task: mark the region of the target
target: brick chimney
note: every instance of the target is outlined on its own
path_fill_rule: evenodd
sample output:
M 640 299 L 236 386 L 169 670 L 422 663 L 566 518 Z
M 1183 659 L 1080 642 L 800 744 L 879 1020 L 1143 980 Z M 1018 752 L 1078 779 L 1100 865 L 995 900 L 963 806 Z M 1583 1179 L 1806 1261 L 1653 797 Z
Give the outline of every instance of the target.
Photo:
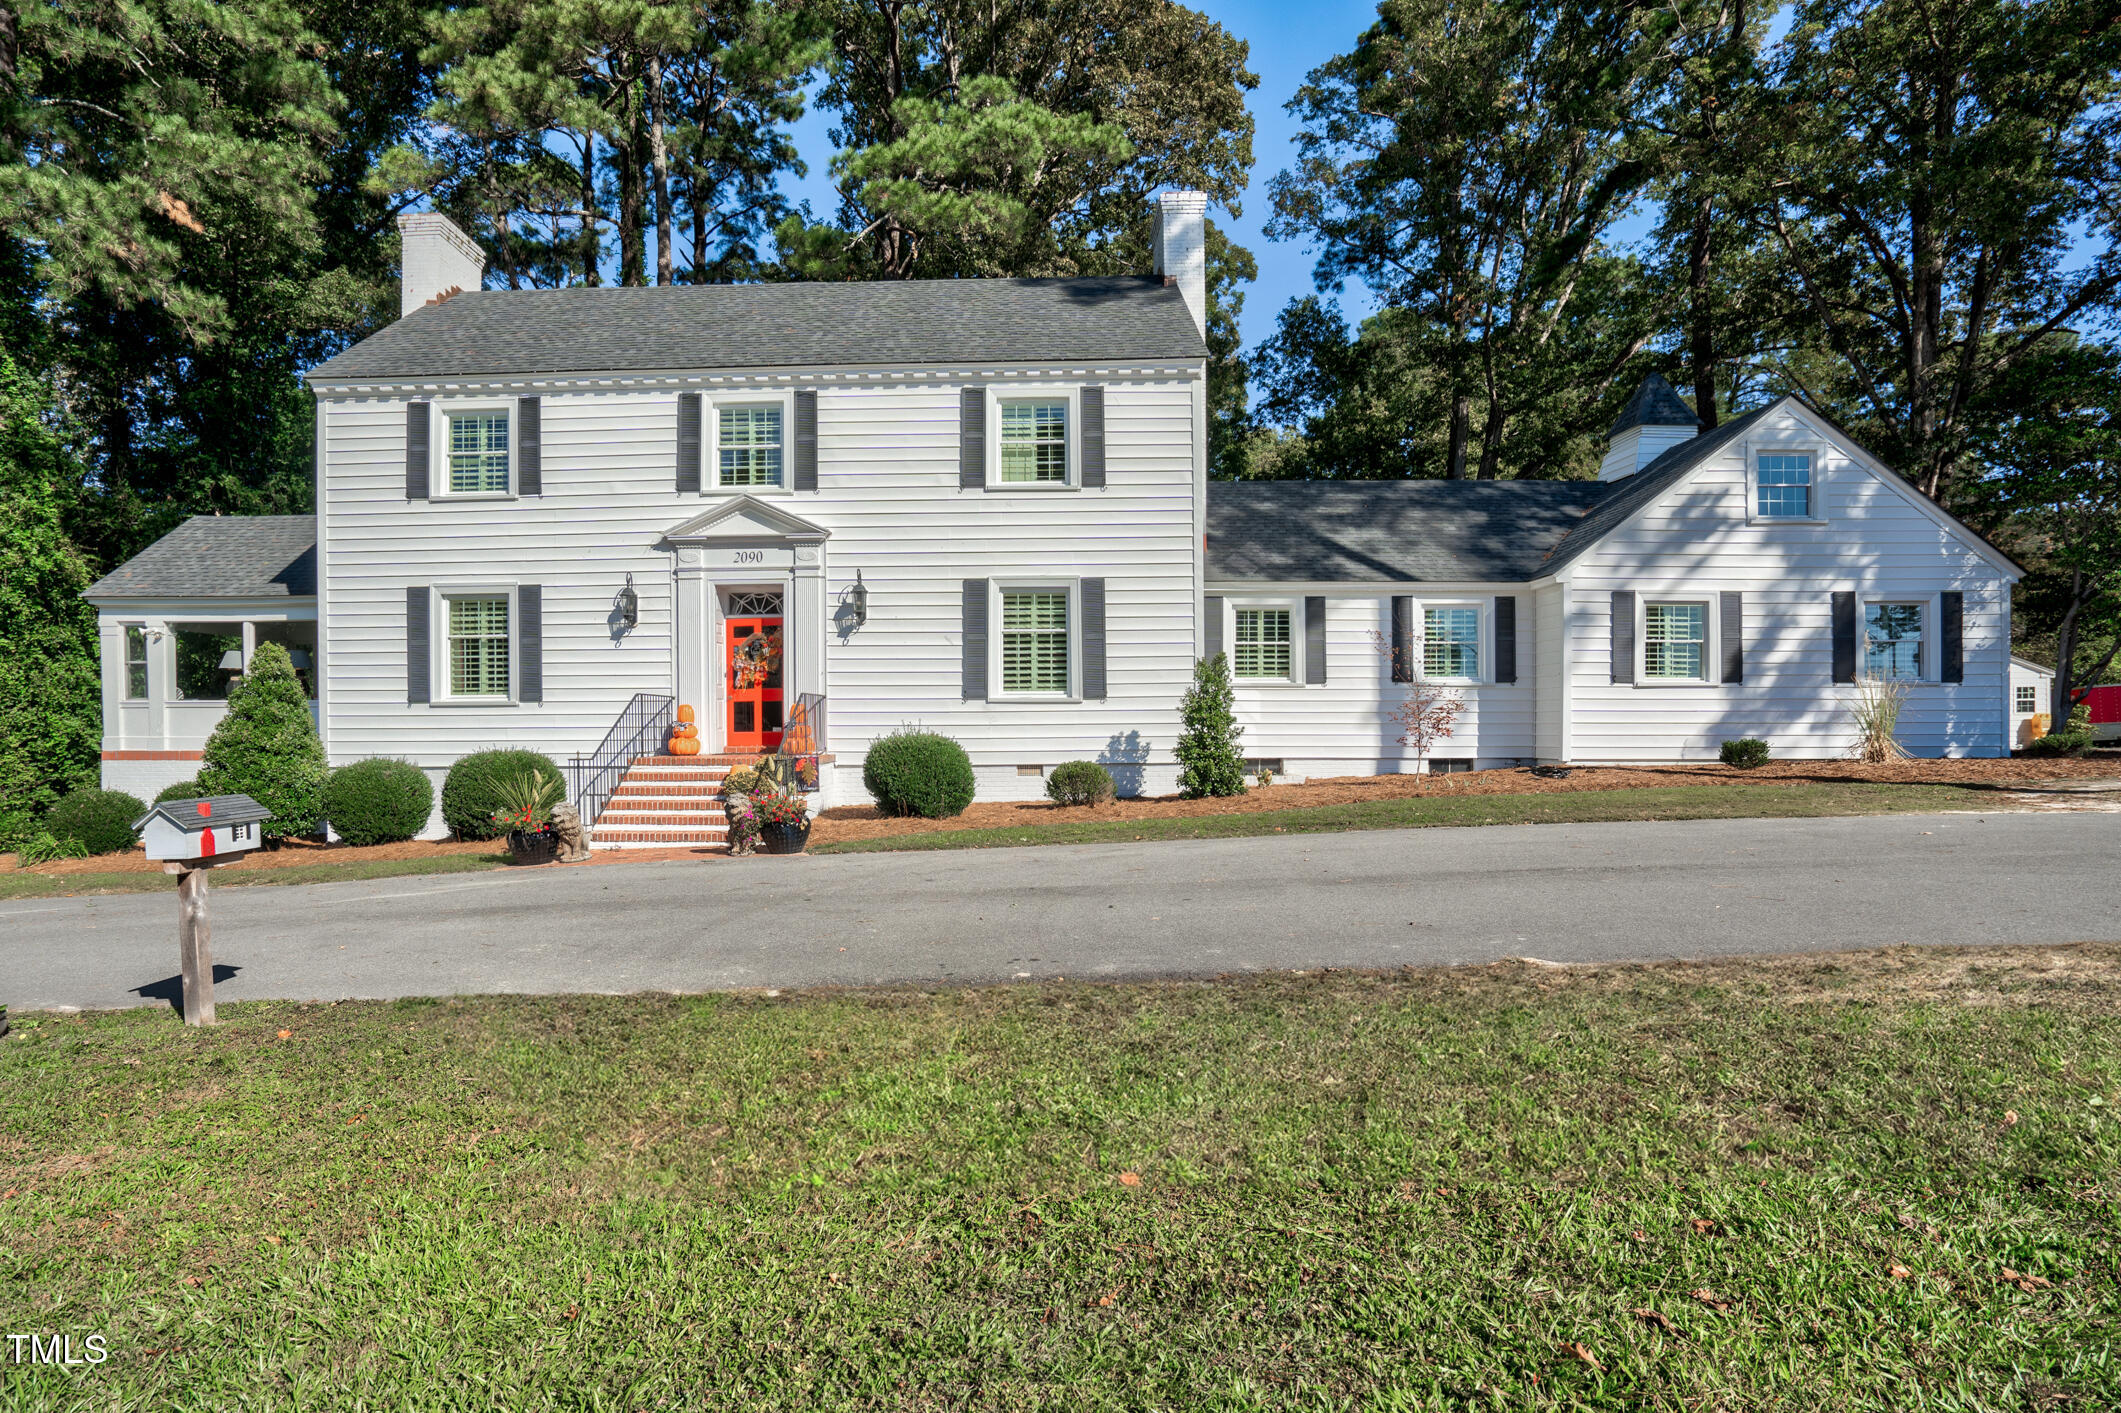
M 455 293 L 480 289 L 486 256 L 481 248 L 450 219 L 438 213 L 411 213 L 396 218 L 402 241 L 401 288 L 401 317 Z
M 1197 191 L 1170 191 L 1158 196 L 1159 213 L 1155 228 L 1155 273 L 1177 284 L 1198 328 L 1205 334 L 1206 304 L 1205 215 L 1208 199 L 1205 193 Z
M 1636 473 L 1668 449 L 1694 438 L 1700 431 L 1699 419 L 1660 375 L 1652 372 L 1641 382 L 1610 431 L 1609 449 L 1600 467 L 1599 480 L 1614 481 Z

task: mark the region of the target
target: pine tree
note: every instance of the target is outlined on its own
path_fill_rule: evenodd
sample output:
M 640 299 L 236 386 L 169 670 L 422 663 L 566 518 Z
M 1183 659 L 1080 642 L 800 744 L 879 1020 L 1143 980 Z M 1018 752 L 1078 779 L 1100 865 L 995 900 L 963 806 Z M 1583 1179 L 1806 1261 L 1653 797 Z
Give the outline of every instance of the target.
M 1184 728 L 1174 752 L 1181 765 L 1179 789 L 1186 798 L 1234 796 L 1245 792 L 1243 760 L 1238 745 L 1244 729 L 1235 722 L 1234 691 L 1226 655 L 1218 653 L 1197 663 L 1193 682 L 1180 705 Z
M 205 795 L 246 794 L 272 813 L 262 830 L 266 837 L 278 839 L 313 834 L 320 825 L 327 760 L 311 714 L 310 703 L 284 647 L 266 642 L 254 649 L 249 672 L 231 689 L 227 715 L 206 744 L 199 781 Z

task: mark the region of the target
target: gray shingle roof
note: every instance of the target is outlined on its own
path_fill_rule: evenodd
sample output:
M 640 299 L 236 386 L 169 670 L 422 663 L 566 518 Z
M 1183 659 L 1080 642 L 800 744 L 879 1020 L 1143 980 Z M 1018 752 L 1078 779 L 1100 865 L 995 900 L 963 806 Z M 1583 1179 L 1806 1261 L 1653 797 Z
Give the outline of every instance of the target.
M 237 598 L 314 597 L 316 593 L 316 537 L 314 516 L 194 516 L 92 585 L 83 595 L 90 600 L 118 598 Z
M 1212 581 L 1315 581 L 1334 582 L 1521 581 L 1545 573 L 1544 556 L 1610 492 L 1605 484 L 1581 481 L 1217 481 L 1208 487 L 1207 578 Z
M 1662 376 L 1653 372 L 1646 376 L 1632 395 L 1609 432 L 1609 437 L 1631 428 L 1645 425 L 1699 427 L 1700 421 L 1695 412 L 1683 402 Z
M 1554 546 L 1538 573 L 1554 572 L 1574 559 L 1679 482 L 1700 463 L 1722 450 L 1755 422 L 1780 405 L 1779 401 L 1721 425 L 1667 450 L 1633 475 L 1609 483 L 1609 492 Z
M 1206 348 L 1178 289 L 1152 276 L 771 284 L 467 292 L 414 312 L 310 372 L 313 380 L 686 370 L 712 368 L 1093 360 L 1199 360 Z

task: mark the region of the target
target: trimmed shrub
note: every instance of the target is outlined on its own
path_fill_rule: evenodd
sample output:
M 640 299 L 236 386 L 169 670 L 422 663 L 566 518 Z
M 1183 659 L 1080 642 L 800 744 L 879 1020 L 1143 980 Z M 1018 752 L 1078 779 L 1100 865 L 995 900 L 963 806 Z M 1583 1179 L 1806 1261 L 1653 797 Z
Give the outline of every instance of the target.
M 1244 766 L 1238 743 L 1244 732 L 1234 716 L 1234 690 L 1225 653 L 1219 653 L 1196 663 L 1194 681 L 1181 702 L 1182 733 L 1173 751 L 1181 766 L 1178 783 L 1181 794 L 1188 798 L 1237 796 L 1245 793 Z
M 1115 781 L 1108 770 L 1095 762 L 1080 760 L 1066 763 L 1055 768 L 1047 782 L 1046 795 L 1055 802 L 1065 806 L 1100 805 L 1115 799 L 1116 794 Z
M 309 700 L 284 646 L 269 642 L 256 645 L 248 673 L 230 689 L 228 712 L 205 746 L 198 782 L 202 795 L 246 794 L 271 813 L 260 829 L 268 840 L 317 834 L 321 824 L 327 767 L 324 749 L 316 731 Z
M 1757 738 L 1739 738 L 1722 741 L 1720 751 L 1720 758 L 1723 764 L 1736 768 L 1745 769 L 1755 768 L 1767 762 L 1770 755 L 1769 743 Z
M 433 802 L 433 787 L 425 772 L 411 763 L 398 759 L 376 758 L 359 761 L 333 771 L 325 785 L 324 816 L 344 841 L 359 846 L 398 842 L 413 838 L 428 822 Z
M 976 779 L 967 754 L 957 742 L 940 734 L 905 727 L 872 743 L 865 759 L 863 781 L 868 790 L 885 813 L 936 818 L 953 817 L 962 813 L 976 795 Z
M 155 803 L 159 803 L 167 800 L 201 798 L 204 794 L 199 781 L 195 778 L 177 782 L 165 788 L 155 796 Z
M 63 797 L 50 809 L 43 827 L 58 841 L 78 843 L 90 854 L 112 853 L 130 848 L 137 836 L 132 825 L 145 813 L 148 807 L 130 793 L 83 787 Z
M 2088 704 L 2078 703 L 2073 709 L 2063 728 L 2034 739 L 2024 747 L 2025 754 L 2038 757 L 2082 756 L 2086 754 L 2096 742 L 2096 732 L 2090 721 Z
M 495 749 L 463 756 L 450 768 L 442 788 L 441 807 L 444 822 L 460 840 L 484 840 L 498 837 L 502 831 L 491 816 L 504 805 L 502 782 L 540 771 L 563 782 L 565 777 L 551 758 L 539 752 L 520 749 Z

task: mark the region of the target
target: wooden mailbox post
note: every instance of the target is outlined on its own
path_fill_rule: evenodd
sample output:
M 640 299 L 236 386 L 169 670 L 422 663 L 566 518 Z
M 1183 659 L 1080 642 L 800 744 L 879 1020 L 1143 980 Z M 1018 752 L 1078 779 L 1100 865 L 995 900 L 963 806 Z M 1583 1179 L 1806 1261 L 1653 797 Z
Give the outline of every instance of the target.
M 247 795 L 159 801 L 134 827 L 143 834 L 148 859 L 164 861 L 165 872 L 177 875 L 180 906 L 178 934 L 185 1024 L 210 1026 L 215 1020 L 212 987 L 211 933 L 208 912 L 208 872 L 212 867 L 239 859 L 259 845 L 261 826 L 270 813 Z

